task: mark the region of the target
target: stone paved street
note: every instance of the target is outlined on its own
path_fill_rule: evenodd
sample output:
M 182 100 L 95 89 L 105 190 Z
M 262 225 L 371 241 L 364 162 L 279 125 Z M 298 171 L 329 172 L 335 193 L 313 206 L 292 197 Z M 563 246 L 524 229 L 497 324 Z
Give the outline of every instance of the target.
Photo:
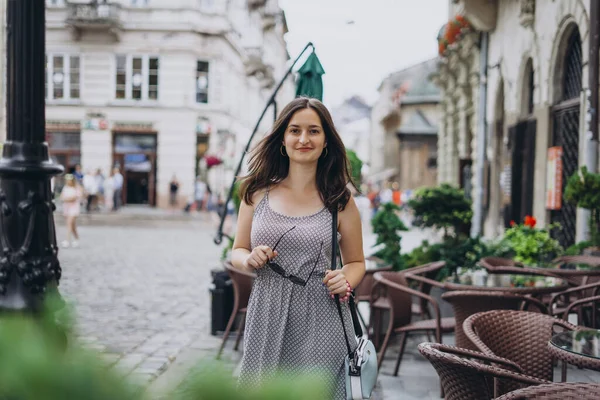
M 191 221 L 154 221 L 124 226 L 80 226 L 81 243 L 79 248 L 61 249 L 59 255 L 63 269 L 60 290 L 64 297 L 75 305 L 78 333 L 87 345 L 106 353 L 106 357 L 125 373 L 130 374 L 142 382 L 151 380 L 161 374 L 190 343 L 210 339 L 210 270 L 219 265 L 220 249 L 211 242 L 214 230 L 208 223 L 197 220 Z M 64 237 L 65 227 L 58 224 L 59 241 Z

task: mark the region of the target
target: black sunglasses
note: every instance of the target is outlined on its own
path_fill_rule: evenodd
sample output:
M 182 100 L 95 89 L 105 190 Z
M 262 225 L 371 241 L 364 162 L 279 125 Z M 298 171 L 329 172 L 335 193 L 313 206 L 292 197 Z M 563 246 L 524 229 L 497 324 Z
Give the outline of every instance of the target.
M 319 261 L 323 245 L 323 242 L 321 242 L 319 253 L 316 261 L 308 277 L 304 280 L 301 278 L 292 274 L 288 275 L 284 269 L 278 264 L 270 261 L 267 264 L 271 270 L 278 274 L 284 278 L 289 280 L 293 283 L 301 286 L 305 286 L 311 277 Z M 272 250 L 274 251 L 281 240 L 286 234 L 295 228 L 294 226 L 283 234 L 279 239 L 275 245 Z

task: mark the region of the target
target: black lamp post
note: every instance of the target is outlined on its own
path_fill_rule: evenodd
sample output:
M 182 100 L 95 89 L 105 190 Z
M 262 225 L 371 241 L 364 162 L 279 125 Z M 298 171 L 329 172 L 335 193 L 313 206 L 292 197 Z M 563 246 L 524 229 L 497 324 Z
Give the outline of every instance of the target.
M 40 309 L 46 294 L 53 292 L 58 295 L 57 285 L 62 273 L 58 261 L 50 178 L 64 169 L 50 161 L 45 136 L 45 0 L 7 0 L 7 113 L 7 136 L 0 164 L 0 312 L 34 312 Z

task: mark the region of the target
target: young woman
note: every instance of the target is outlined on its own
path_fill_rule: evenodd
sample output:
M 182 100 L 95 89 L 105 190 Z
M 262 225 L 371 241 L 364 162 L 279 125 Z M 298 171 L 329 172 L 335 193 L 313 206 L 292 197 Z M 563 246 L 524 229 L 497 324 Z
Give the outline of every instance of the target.
M 70 247 L 68 246 L 76 247 L 78 246 L 79 236 L 77 232 L 76 220 L 80 213 L 81 208 L 80 203 L 83 193 L 76 180 L 72 174 L 67 174 L 65 177 L 65 185 L 62 190 L 60 197 L 62 202 L 63 214 L 66 218 L 67 228 L 67 238 L 62 243 L 63 247 Z M 73 236 L 75 240 L 71 241 L 71 236 Z
M 334 127 L 330 113 L 322 103 L 315 99 L 297 98 L 284 108 L 269 134 L 257 146 L 249 161 L 249 174 L 244 178 L 241 188 L 242 201 L 232 255 L 232 263 L 237 268 L 257 273 L 248 308 L 240 382 L 242 386 L 256 386 L 273 374 L 282 373 L 292 379 L 296 374 L 325 372 L 332 389 L 332 398 L 345 400 L 344 358 L 347 352 L 342 326 L 333 295 L 338 294 L 343 302 L 344 323 L 354 348 L 355 344 L 350 313 L 346 303 L 350 289 L 356 287 L 363 278 L 365 269 L 360 215 L 348 188 L 351 181 L 344 145 Z M 344 269 L 331 270 L 332 212 L 338 212 L 338 237 Z

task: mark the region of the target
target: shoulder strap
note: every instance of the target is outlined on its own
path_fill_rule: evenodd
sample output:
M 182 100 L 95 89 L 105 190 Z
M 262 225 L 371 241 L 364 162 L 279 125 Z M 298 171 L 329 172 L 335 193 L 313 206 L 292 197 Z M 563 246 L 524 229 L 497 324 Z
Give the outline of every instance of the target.
M 337 209 L 332 213 L 332 238 L 331 269 L 334 270 L 337 268 L 337 264 L 336 260 L 338 256 L 339 250 L 337 244 L 337 228 L 338 214 Z M 352 294 L 349 299 L 349 305 L 353 324 L 356 336 L 362 337 L 363 333 L 358 320 L 356 309 L 356 305 Z M 352 353 L 346 329 L 339 299 L 339 295 L 335 295 L 336 304 L 340 318 L 341 319 L 348 353 L 351 357 Z M 341 263 L 341 256 L 340 258 L 340 265 Z

